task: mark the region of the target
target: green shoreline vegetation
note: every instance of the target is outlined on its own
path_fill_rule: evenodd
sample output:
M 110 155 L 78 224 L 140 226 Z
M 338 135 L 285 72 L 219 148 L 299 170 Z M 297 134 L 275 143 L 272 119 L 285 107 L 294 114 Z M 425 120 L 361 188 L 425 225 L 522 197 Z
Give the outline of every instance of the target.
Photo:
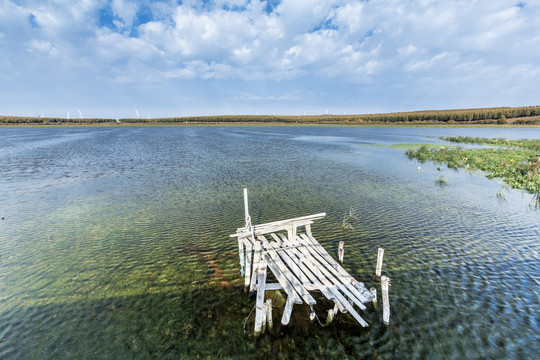
M 490 147 L 480 148 L 468 148 L 460 146 L 451 147 L 441 146 L 436 149 L 430 146 L 423 146 L 414 150 L 409 150 L 405 153 L 412 159 L 416 159 L 420 162 L 431 161 L 437 164 L 445 163 L 450 168 L 478 169 L 487 172 L 486 176 L 490 179 L 501 178 L 513 188 L 525 190 L 536 195 L 536 202 L 540 204 L 540 140 L 530 140 L 526 139 L 518 140 L 460 137 L 442 137 L 440 139 L 456 143 L 485 145 Z
M 446 126 L 489 125 L 493 126 L 512 125 L 540 126 L 540 106 L 528 106 L 524 107 L 507 107 L 449 110 L 435 110 L 374 114 L 338 115 L 285 116 L 279 115 L 231 115 L 178 117 L 145 119 L 129 118 L 118 119 L 102 118 L 89 118 L 77 119 L 37 117 L 7 116 L 0 116 L 0 125 L 60 126 L 73 125 L 115 125 L 119 126 L 134 125 L 225 125 L 229 124 L 242 125 L 394 125 L 441 125 Z

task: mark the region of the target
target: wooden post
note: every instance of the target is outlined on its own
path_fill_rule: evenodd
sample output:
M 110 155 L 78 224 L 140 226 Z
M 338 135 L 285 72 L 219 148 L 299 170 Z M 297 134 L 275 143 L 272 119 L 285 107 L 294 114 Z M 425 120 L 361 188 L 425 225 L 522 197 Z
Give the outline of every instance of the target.
M 272 309 L 272 301 L 271 299 L 267 299 L 265 304 L 266 308 L 266 315 L 267 325 L 270 332 L 273 328 Z
M 344 251 L 344 241 L 339 241 L 338 254 L 338 258 L 341 263 L 343 263 Z
M 244 202 L 245 214 L 245 218 L 246 226 L 248 226 L 249 225 L 251 221 L 250 220 L 248 204 L 248 195 L 247 188 L 244 188 Z
M 334 314 L 334 309 L 330 309 L 329 311 L 328 309 L 328 313 L 326 321 L 326 325 L 330 324 L 333 320 L 335 313 Z
M 388 293 L 388 288 L 390 285 L 390 280 L 391 279 L 386 276 L 382 276 L 381 279 L 381 289 L 383 300 L 383 322 L 385 325 L 389 325 L 390 313 L 390 307 Z
M 240 239 L 238 239 L 239 254 L 241 271 L 241 275 L 243 276 L 245 275 L 244 270 L 245 261 L 244 256 L 244 250 L 243 241 Z
M 260 241 L 255 241 L 254 252 L 254 254 L 252 264 L 252 271 L 253 273 L 251 278 L 250 287 L 249 291 L 254 291 L 255 289 L 257 277 L 258 265 L 260 261 L 261 257 L 261 246 Z
M 264 319 L 264 312 L 265 314 L 264 305 L 265 287 L 267 272 L 267 262 L 265 258 L 259 263 L 257 292 L 256 305 L 255 332 L 255 337 L 258 337 L 260 335 L 262 327 L 262 323 Z
M 288 325 L 292 311 L 292 310 L 294 303 L 294 302 L 291 296 L 288 296 L 287 299 L 284 310 L 281 322 L 282 325 Z
M 373 297 L 372 301 L 374 306 L 376 307 L 377 305 L 377 292 L 376 288 L 371 288 L 370 291 L 373 295 Z
M 381 277 L 382 265 L 383 261 L 384 249 L 380 248 L 378 248 L 378 252 L 376 270 L 376 277 L 379 278 Z

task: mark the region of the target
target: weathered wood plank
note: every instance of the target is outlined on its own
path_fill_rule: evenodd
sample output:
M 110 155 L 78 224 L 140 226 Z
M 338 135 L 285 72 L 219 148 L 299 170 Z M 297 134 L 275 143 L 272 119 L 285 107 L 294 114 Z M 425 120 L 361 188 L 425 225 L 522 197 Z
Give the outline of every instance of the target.
M 307 303 L 311 305 L 316 304 L 315 300 L 303 286 L 296 276 L 299 276 L 286 266 L 281 256 L 282 254 L 284 259 L 287 255 L 283 251 L 279 255 L 277 251 L 271 249 L 270 244 L 264 236 L 259 236 L 259 240 L 262 242 L 266 249 L 268 254 L 274 261 L 283 274 L 285 274 L 286 277 L 293 286 L 294 288 L 303 299 Z
M 312 223 L 315 220 L 320 219 L 326 216 L 326 213 L 321 213 L 295 218 L 289 219 L 273 222 L 255 225 L 252 226 L 256 236 L 268 233 L 277 231 L 286 230 L 294 223 L 297 227 L 305 226 Z M 251 229 L 246 227 L 238 228 L 236 233 L 229 236 L 234 237 L 250 236 L 252 233 Z
M 267 261 L 264 259 L 260 262 L 257 274 L 258 283 L 257 288 L 256 308 L 255 327 L 255 336 L 259 335 L 261 331 L 265 315 L 264 301 L 266 280 L 267 274 Z
M 311 262 L 305 262 L 306 257 L 296 246 L 287 248 L 290 253 L 293 254 L 297 262 L 297 264 L 308 277 L 313 284 L 313 285 L 305 285 L 309 291 L 308 286 L 313 289 L 314 288 L 320 291 L 326 298 L 330 300 L 334 300 L 334 296 L 329 292 L 327 287 L 315 274 L 316 269 L 314 264 Z M 283 244 L 286 244 L 290 241 L 281 233 Z M 272 234 L 276 239 L 278 239 L 276 235 Z
M 305 241 L 305 234 L 302 234 L 302 239 L 299 241 L 303 241 L 306 245 L 303 249 L 311 254 L 314 259 L 318 261 L 319 269 L 333 284 L 338 286 L 340 290 L 344 292 L 346 296 L 354 302 L 360 309 L 365 310 L 366 308 L 363 304 L 365 301 L 361 293 L 351 284 L 349 279 L 342 276 L 338 270 L 333 266 L 331 266 L 315 247 L 311 242 Z
M 290 283 L 288 278 L 284 275 L 271 257 L 267 258 L 268 266 L 284 290 L 287 294 L 289 298 L 297 304 L 303 304 L 302 298 L 298 294 L 294 288 L 294 286 Z
M 368 327 L 369 326 L 362 317 L 358 314 L 354 308 L 346 299 L 340 298 L 341 294 L 337 291 L 337 287 L 335 286 L 330 289 L 336 296 L 336 297 L 355 319 L 360 325 L 364 327 Z
M 312 236 L 311 238 L 305 234 L 301 234 L 299 241 L 304 243 L 308 249 L 313 250 L 314 254 L 316 251 L 322 259 L 327 260 L 320 262 L 323 264 L 333 273 L 338 277 L 342 283 L 348 287 L 350 292 L 351 292 L 359 299 L 361 303 L 365 303 L 370 302 L 371 296 L 366 297 L 364 293 L 357 290 L 357 288 L 352 285 L 357 285 L 363 287 L 365 286 L 356 280 L 332 258 L 320 244 Z

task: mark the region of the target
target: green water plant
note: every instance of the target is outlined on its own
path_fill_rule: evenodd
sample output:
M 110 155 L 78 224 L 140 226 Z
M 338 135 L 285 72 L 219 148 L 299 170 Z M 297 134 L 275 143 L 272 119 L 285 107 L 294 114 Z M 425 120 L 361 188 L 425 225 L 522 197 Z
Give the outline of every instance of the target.
M 443 138 L 443 140 L 459 143 L 490 145 L 482 148 L 470 148 L 461 146 L 453 147 L 441 146 L 437 149 L 423 146 L 415 150 L 410 150 L 405 153 L 412 159 L 416 159 L 420 162 L 432 161 L 438 164 L 446 164 L 448 168 L 480 169 L 486 172 L 488 179 L 499 178 L 503 179 L 505 183 L 514 188 L 526 190 L 532 193 L 540 193 L 540 160 L 538 155 L 540 151 L 540 140 L 532 140 L 528 139 L 518 140 L 459 137 Z
M 341 225 L 344 230 L 354 230 L 353 222 L 354 220 L 358 220 L 358 217 L 356 209 L 351 206 L 350 207 L 349 212 L 344 214 L 342 221 L 342 225 Z
M 435 184 L 441 187 L 444 187 L 449 185 L 449 180 L 443 175 L 441 175 L 437 177 L 435 181 Z

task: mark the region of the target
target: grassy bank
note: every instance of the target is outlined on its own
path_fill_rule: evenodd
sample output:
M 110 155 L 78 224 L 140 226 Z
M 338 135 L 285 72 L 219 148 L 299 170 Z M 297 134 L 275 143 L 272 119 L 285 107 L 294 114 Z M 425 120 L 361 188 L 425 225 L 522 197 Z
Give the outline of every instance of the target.
M 450 168 L 480 169 L 487 172 L 487 177 L 491 179 L 496 177 L 501 178 L 508 184 L 514 188 L 526 190 L 532 193 L 540 193 L 540 160 L 536 154 L 540 154 L 540 140 L 517 140 L 459 137 L 446 137 L 441 139 L 461 144 L 469 144 L 490 145 L 485 148 L 467 148 L 460 145 L 456 147 L 449 147 L 441 146 L 435 149 L 427 146 L 423 146 L 415 150 L 406 151 L 408 156 L 422 162 L 429 160 L 439 164 L 445 164 Z
M 140 119 L 134 118 L 113 119 L 109 118 L 95 118 L 75 119 L 13 116 L 0 116 L 0 125 L 45 125 L 49 126 L 84 125 L 125 125 L 129 124 L 146 125 L 227 125 L 231 124 L 242 125 L 383 125 L 393 124 L 414 125 L 450 125 L 455 126 L 484 125 L 498 126 L 513 125 L 540 126 L 540 106 L 529 106 L 525 107 L 509 107 L 445 110 L 435 110 L 374 114 L 335 115 L 331 114 L 303 116 L 281 115 L 229 115 Z

